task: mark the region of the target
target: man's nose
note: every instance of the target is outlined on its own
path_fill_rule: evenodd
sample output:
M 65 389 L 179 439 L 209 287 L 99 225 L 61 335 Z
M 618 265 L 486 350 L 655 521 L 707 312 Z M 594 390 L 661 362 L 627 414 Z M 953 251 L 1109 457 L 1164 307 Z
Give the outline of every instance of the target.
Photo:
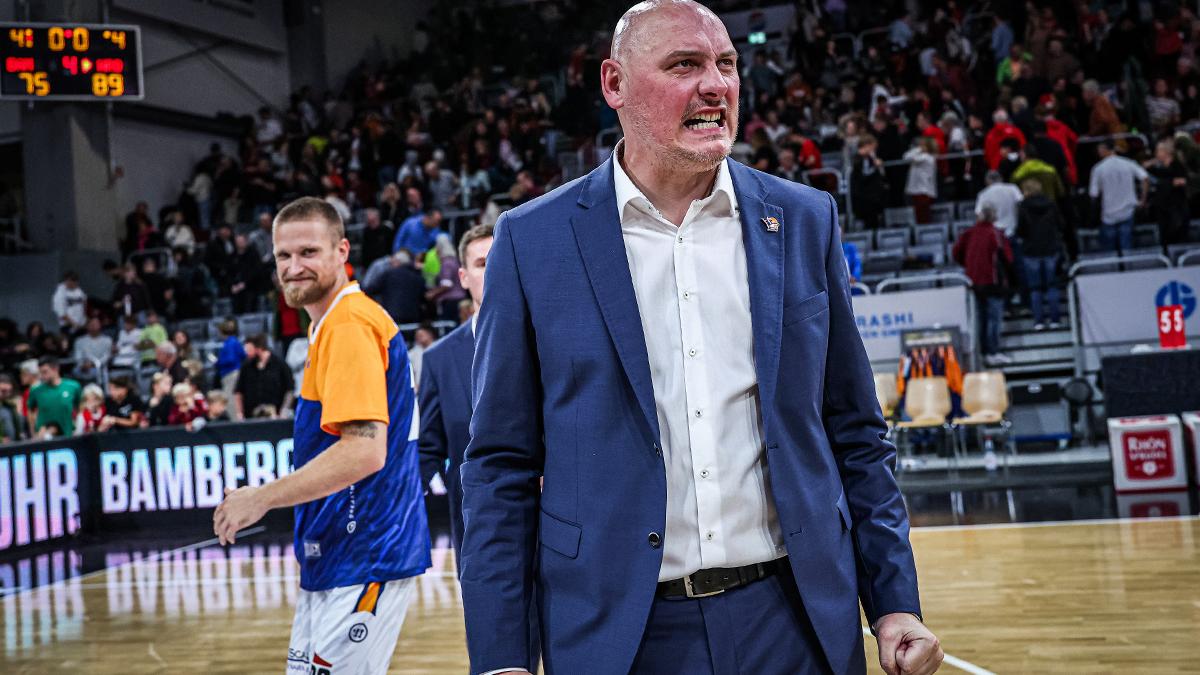
M 704 70 L 698 86 L 698 92 L 701 97 L 706 100 L 717 99 L 723 99 L 729 88 L 729 84 L 726 78 L 719 68 L 714 64 L 710 64 Z

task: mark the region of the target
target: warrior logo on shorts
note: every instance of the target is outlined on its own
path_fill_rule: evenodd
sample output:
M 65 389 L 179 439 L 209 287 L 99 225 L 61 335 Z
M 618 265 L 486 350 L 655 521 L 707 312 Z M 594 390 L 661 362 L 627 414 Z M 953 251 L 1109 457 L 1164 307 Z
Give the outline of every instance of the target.
M 367 626 L 363 623 L 355 623 L 349 630 L 348 637 L 351 642 L 358 643 L 363 641 L 367 637 L 368 633 Z

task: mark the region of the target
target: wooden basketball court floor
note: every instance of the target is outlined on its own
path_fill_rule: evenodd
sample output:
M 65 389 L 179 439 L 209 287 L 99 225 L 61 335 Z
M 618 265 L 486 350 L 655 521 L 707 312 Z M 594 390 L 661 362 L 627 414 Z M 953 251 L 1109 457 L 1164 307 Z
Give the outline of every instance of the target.
M 915 528 L 912 534 L 927 622 L 942 640 L 948 656 L 942 673 L 1168 673 L 1200 671 L 1200 518 L 1181 518 Z M 282 673 L 298 578 L 286 535 L 261 533 L 245 537 L 228 550 L 207 541 L 164 552 L 108 554 L 104 570 L 29 589 L 14 588 L 2 598 L 0 673 Z M 462 607 L 449 550 L 438 548 L 434 568 L 421 578 L 389 672 L 411 674 L 466 673 Z M 60 576 L 78 562 L 68 553 L 51 553 L 23 563 L 16 575 Z M 868 661 L 878 673 L 873 639 L 867 637 Z

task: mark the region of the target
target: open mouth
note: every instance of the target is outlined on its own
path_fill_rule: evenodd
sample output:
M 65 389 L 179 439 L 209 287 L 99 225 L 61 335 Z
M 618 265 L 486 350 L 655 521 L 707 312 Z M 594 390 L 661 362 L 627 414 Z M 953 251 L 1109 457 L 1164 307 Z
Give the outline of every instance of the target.
M 688 119 L 683 123 L 685 127 L 691 130 L 701 131 L 723 129 L 725 126 L 725 114 L 724 110 L 711 112 L 699 113 Z

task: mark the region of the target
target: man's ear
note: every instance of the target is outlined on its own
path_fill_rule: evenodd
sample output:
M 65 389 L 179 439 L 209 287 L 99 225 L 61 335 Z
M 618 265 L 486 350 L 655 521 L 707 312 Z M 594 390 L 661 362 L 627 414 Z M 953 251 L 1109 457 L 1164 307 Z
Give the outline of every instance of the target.
M 626 83 L 622 65 L 617 61 L 611 58 L 605 60 L 601 66 L 601 84 L 602 92 L 606 102 L 612 109 L 617 110 L 623 107 L 625 94 L 624 87 Z

